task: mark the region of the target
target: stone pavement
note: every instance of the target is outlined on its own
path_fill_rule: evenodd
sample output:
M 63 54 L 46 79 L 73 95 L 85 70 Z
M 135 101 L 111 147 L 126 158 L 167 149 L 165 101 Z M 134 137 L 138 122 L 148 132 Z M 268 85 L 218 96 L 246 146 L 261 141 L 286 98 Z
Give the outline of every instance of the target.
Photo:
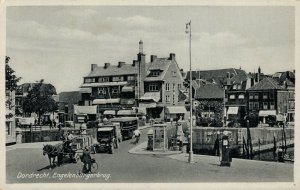
M 288 163 L 271 162 L 254 160 L 250 160 L 234 158 L 232 160 L 231 167 L 220 167 L 220 157 L 214 156 L 203 155 L 199 155 L 193 154 L 194 162 L 191 164 L 201 168 L 201 171 L 205 173 L 205 171 L 212 171 L 216 172 L 214 177 L 218 177 L 217 174 L 221 176 L 224 175 L 230 175 L 238 181 L 240 180 L 239 175 L 250 180 L 250 181 L 258 176 L 260 176 L 262 180 L 273 177 L 274 181 L 292 181 L 293 179 L 294 164 Z M 155 151 L 156 152 L 146 150 L 147 142 L 144 142 L 129 150 L 129 153 L 134 154 L 154 156 L 160 156 L 163 158 L 176 160 L 181 163 L 189 165 L 188 160 L 189 155 L 180 151 L 167 151 L 163 152 Z

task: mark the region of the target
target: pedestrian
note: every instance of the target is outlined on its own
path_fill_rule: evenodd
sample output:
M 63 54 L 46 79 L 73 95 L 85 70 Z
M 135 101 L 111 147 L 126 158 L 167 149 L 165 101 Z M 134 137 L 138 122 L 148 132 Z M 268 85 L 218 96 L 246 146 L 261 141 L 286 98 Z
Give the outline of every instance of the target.
M 50 119 L 49 122 L 50 129 L 52 129 L 52 121 Z
M 91 167 L 92 161 L 89 149 L 86 146 L 83 151 L 83 153 L 80 157 L 80 158 L 83 163 L 83 167 L 82 172 L 85 173 L 90 173 L 91 171 Z
M 53 118 L 53 125 L 55 129 L 56 127 L 56 122 Z

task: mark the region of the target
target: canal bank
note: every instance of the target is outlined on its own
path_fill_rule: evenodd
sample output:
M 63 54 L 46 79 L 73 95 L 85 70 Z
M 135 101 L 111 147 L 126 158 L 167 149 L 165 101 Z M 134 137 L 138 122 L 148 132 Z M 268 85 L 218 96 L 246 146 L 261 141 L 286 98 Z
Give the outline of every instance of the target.
M 218 151 L 221 147 L 222 138 L 226 135 L 228 138 L 232 156 L 238 158 L 250 158 L 265 152 L 275 152 L 279 146 L 294 147 L 294 128 L 284 128 L 286 129 L 275 127 L 251 128 L 228 128 L 224 127 L 220 128 L 212 127 L 195 127 L 193 130 L 193 151 L 197 154 L 204 154 L 215 155 L 219 153 Z

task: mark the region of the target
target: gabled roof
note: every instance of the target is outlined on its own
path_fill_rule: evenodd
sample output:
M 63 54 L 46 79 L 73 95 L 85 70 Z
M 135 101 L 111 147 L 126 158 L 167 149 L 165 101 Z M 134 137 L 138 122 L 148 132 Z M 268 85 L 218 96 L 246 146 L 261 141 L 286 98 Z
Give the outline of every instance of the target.
M 200 78 L 211 82 L 215 82 L 219 84 L 226 84 L 227 82 L 231 82 L 231 83 L 236 81 L 236 82 L 240 83 L 240 81 L 245 80 L 246 80 L 248 76 L 246 72 L 245 71 L 240 69 L 229 68 L 227 69 L 207 70 L 201 71 L 192 71 L 192 77 L 198 79 Z M 189 79 L 190 76 L 190 72 L 188 70 L 186 77 L 186 79 Z M 228 78 L 228 72 L 231 76 L 232 75 L 234 76 L 229 79 Z
M 171 60 L 168 58 L 157 58 L 152 62 L 150 62 L 146 64 L 146 74 L 147 74 L 152 71 L 156 70 L 160 70 L 161 72 L 159 76 L 150 76 L 152 77 L 147 76 L 144 81 L 159 81 L 164 80 L 166 74 L 171 64 L 173 64 L 173 62 L 177 64 L 175 60 Z
M 105 66 L 98 66 L 85 77 L 109 76 L 120 75 L 130 75 L 137 74 L 137 68 L 131 64 L 125 64 L 120 67 L 117 65 L 111 65 L 106 68 L 103 67 Z
M 224 91 L 219 85 L 215 84 L 204 84 L 206 85 L 201 85 L 200 87 L 196 89 L 195 99 L 223 99 L 224 97 Z
M 279 85 L 277 81 L 272 78 L 265 78 L 258 83 L 248 89 L 249 90 L 263 90 L 278 89 L 285 89 Z

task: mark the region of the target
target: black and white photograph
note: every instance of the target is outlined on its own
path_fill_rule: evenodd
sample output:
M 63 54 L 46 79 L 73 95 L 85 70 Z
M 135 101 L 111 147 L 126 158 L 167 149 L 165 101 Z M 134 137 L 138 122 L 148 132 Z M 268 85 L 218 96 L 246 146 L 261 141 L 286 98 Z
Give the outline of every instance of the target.
M 46 188 L 65 187 L 85 184 L 105 190 L 106 185 L 118 185 L 113 189 L 121 189 L 126 186 L 140 184 L 140 188 L 164 189 L 156 183 L 173 185 L 175 189 L 200 189 L 203 182 L 210 188 L 219 189 L 242 185 L 246 189 L 256 185 L 256 189 L 295 189 L 300 187 L 296 182 L 297 171 L 295 142 L 297 119 L 295 114 L 296 106 L 296 82 L 297 2 L 271 4 L 213 3 L 208 4 L 176 2 L 154 4 L 146 1 L 142 4 L 132 1 L 113 3 L 84 4 L 84 1 L 50 4 L 1 1 L 4 45 L 1 58 L 5 63 L 1 69 L 5 83 L 3 82 L 2 116 L 3 152 L 1 159 L 4 164 L 1 189 L 15 189 L 12 185 L 23 185 L 16 189 L 37 188 L 42 186 Z

